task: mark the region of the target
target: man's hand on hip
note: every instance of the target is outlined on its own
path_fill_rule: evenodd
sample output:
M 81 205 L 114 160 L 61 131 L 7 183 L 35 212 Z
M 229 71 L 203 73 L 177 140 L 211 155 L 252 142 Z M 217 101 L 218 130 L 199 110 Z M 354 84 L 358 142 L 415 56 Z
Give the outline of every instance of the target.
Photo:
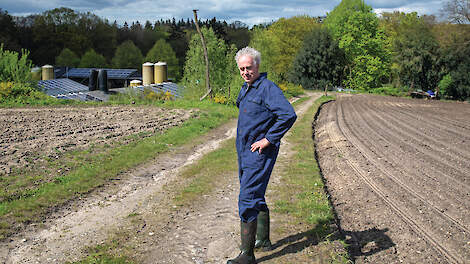
M 256 142 L 251 145 L 251 151 L 254 152 L 257 150 L 259 150 L 259 153 L 261 153 L 263 149 L 269 146 L 270 144 L 270 142 L 265 138 L 262 139 Z

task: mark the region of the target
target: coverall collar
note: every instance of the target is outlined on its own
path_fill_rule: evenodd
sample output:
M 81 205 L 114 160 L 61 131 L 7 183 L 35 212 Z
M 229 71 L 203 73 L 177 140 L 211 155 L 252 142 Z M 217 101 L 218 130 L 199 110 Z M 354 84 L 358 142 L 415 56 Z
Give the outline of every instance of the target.
M 249 84 L 245 82 L 244 87 L 247 89 L 251 88 L 249 87 L 258 88 L 259 84 L 265 79 L 267 78 L 267 73 L 265 72 L 261 73 L 260 73 L 259 77 L 250 85 L 247 85 Z
M 246 95 L 251 87 L 257 89 L 262 81 L 267 78 L 267 73 L 260 73 L 260 76 L 254 81 L 252 85 L 248 85 L 248 84 L 249 83 L 245 82 L 242 87 L 238 98 L 237 99 L 237 107 L 239 106 L 240 102 Z

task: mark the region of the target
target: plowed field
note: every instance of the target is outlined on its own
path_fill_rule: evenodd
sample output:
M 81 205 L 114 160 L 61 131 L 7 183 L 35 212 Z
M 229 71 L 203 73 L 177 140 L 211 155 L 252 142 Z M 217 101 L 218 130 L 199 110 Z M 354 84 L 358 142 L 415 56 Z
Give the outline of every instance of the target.
M 153 107 L 140 107 L 118 106 L 98 107 L 90 106 L 88 107 L 55 107 L 0 109 L 0 175 L 10 173 L 12 168 L 21 168 L 39 161 L 45 157 L 53 157 L 62 152 L 70 150 L 82 149 L 92 144 L 104 144 L 116 140 L 123 140 L 132 135 L 149 133 L 149 134 L 164 130 L 182 123 L 193 115 L 195 111 L 188 111 L 177 109 L 171 110 Z
M 337 100 L 324 105 L 315 126 L 317 152 L 327 187 L 341 227 L 350 246 L 350 253 L 357 263 L 470 263 L 470 105 L 465 103 L 445 102 L 364 95 L 339 95 Z

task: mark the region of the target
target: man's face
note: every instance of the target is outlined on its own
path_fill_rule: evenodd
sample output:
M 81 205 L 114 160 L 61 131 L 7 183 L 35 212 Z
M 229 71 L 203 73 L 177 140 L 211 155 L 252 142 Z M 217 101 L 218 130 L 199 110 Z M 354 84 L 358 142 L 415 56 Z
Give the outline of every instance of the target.
M 255 63 L 252 57 L 248 55 L 245 55 L 240 57 L 237 64 L 240 71 L 241 76 L 245 81 L 246 82 L 251 85 L 259 76 L 259 65 L 255 65 Z

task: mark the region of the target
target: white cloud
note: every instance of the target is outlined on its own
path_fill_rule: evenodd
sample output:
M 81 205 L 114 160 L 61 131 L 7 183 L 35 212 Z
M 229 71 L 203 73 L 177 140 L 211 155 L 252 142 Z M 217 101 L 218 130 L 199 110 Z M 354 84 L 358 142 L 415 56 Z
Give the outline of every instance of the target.
M 170 19 L 174 17 L 178 20 L 182 19 L 193 18 L 192 9 L 199 9 L 198 15 L 201 20 L 210 19 L 214 17 L 221 20 L 232 21 L 238 20 L 250 25 L 274 21 L 281 17 L 288 17 L 299 15 L 322 16 L 331 11 L 341 0 L 295 0 L 291 1 L 279 0 L 201 0 L 173 0 L 169 1 L 155 0 L 54 0 L 47 1 L 43 0 L 2 0 L 2 9 L 14 15 L 22 15 L 34 13 L 40 13 L 58 7 L 65 6 L 81 12 L 91 12 L 110 21 L 117 20 L 121 25 L 125 20 L 129 23 L 137 20 L 141 22 L 148 20 L 152 22 L 162 19 Z M 416 11 L 420 14 L 436 14 L 444 2 L 437 0 L 399 0 L 395 1 L 383 0 L 365 0 L 366 4 L 371 5 L 376 13 L 397 11 L 408 12 Z

